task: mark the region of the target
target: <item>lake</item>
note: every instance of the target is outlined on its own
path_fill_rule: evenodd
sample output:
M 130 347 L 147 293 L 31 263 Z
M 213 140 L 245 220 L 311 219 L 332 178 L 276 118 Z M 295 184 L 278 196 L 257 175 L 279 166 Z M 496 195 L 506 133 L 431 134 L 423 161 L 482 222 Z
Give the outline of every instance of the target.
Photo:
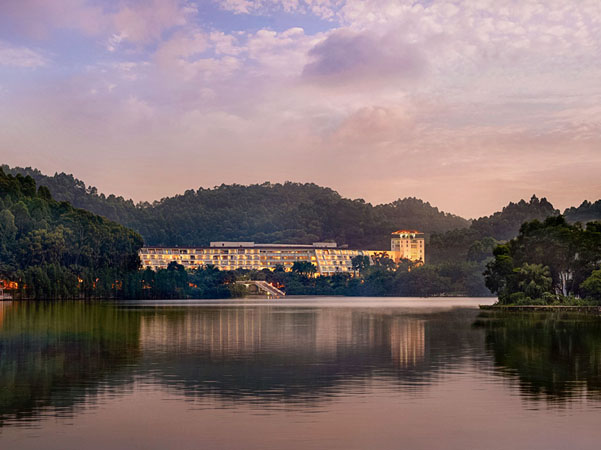
M 478 304 L 491 304 L 494 299 L 322 298 L 287 298 L 278 300 L 183 301 L 102 303 L 0 303 L 0 448 L 5 449 L 360 449 L 598 449 L 601 441 L 601 318 L 567 313 L 504 313 L 479 311 Z

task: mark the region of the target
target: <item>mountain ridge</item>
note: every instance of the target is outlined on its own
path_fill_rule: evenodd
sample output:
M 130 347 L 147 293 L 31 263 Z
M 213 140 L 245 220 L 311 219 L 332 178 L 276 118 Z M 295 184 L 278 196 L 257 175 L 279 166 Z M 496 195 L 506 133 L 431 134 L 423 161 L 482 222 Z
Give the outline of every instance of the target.
M 426 201 L 413 197 L 400 198 L 393 202 L 374 205 L 361 199 L 351 199 L 343 197 L 333 189 L 312 183 L 300 183 L 224 184 L 210 188 L 189 189 L 182 193 L 150 202 L 136 202 L 113 194 L 105 195 L 83 181 L 63 172 L 49 176 L 34 168 L 11 167 L 3 165 L 5 173 L 31 175 L 38 185 L 46 186 L 57 200 L 67 201 L 75 206 L 103 216 L 132 228 L 142 235 L 147 245 L 208 245 L 209 241 L 226 240 L 250 240 L 267 243 L 310 243 L 316 241 L 334 241 L 354 247 L 386 249 L 389 244 L 389 232 L 399 228 L 412 228 L 434 235 L 431 249 L 440 254 L 445 246 L 450 249 L 461 247 L 460 253 L 466 257 L 470 246 L 475 242 L 488 237 L 497 241 L 509 239 L 516 235 L 522 222 L 536 219 L 543 220 L 550 215 L 561 214 L 545 197 L 539 199 L 534 194 L 529 201 L 511 202 L 500 211 L 474 220 L 469 220 L 440 210 Z M 563 212 L 569 222 L 596 220 L 601 219 L 601 199 L 595 202 L 585 201 L 579 206 L 568 208 Z
M 264 183 L 244 186 L 237 184 L 187 190 L 183 193 L 152 202 L 135 202 L 113 195 L 105 195 L 71 175 L 62 173 L 49 176 L 36 169 L 2 166 L 7 173 L 29 175 L 40 185 L 48 187 L 54 197 L 121 223 L 141 233 L 148 245 L 204 245 L 213 240 L 251 240 L 268 243 L 285 243 L 290 242 L 309 243 L 314 241 L 331 240 L 352 246 L 380 248 L 387 248 L 390 231 L 400 228 L 417 228 L 427 233 L 441 232 L 470 226 L 470 221 L 455 215 L 441 211 L 429 203 L 413 197 L 402 198 L 387 204 L 373 205 L 361 199 L 346 199 L 331 188 L 319 186 L 313 183 Z

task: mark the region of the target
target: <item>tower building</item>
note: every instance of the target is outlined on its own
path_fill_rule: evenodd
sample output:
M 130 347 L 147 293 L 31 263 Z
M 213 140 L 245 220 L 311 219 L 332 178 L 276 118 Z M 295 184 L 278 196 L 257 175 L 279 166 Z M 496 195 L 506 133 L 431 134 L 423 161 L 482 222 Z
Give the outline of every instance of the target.
M 417 262 L 425 263 L 425 235 L 415 230 L 399 230 L 391 233 L 391 256 L 394 262 L 397 262 L 402 259 L 406 259 Z

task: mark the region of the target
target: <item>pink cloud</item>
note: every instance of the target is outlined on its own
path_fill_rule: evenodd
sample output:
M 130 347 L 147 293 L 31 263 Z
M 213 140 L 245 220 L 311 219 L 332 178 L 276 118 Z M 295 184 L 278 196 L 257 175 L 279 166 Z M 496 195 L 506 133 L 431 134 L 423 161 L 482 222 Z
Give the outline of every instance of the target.
M 26 68 L 36 68 L 44 66 L 48 63 L 48 59 L 40 53 L 29 48 L 18 46 L 14 46 L 4 42 L 0 41 L 0 66 L 8 66 Z
M 112 21 L 116 31 L 130 41 L 140 43 L 145 43 L 157 40 L 161 37 L 163 32 L 171 28 L 185 25 L 188 21 L 188 17 L 196 12 L 196 7 L 192 3 L 180 0 L 147 0 L 143 1 L 131 1 L 123 5 L 112 17 Z
M 0 4 L 0 24 L 15 33 L 23 34 L 38 39 L 44 39 L 57 28 L 63 28 L 74 29 L 88 35 L 95 35 L 106 29 L 108 23 L 103 9 L 85 0 L 64 0 L 58 1 L 36 0 L 3 0 Z
M 125 40 L 136 43 L 147 43 L 159 39 L 164 31 L 186 24 L 190 16 L 196 13 L 196 5 L 186 0 L 122 0 L 110 6 L 89 0 L 62 0 L 58 1 L 38 0 L 3 0 L 0 4 L 0 24 L 15 33 L 41 40 L 45 39 L 57 29 L 73 29 L 90 36 L 108 36 L 109 47 L 115 48 L 120 42 Z
M 344 119 L 330 136 L 332 142 L 345 148 L 358 145 L 369 146 L 375 150 L 378 146 L 388 144 L 392 142 L 397 142 L 401 139 L 407 139 L 409 134 L 413 134 L 413 130 L 414 122 L 407 112 L 398 107 L 367 106 L 361 108 Z
M 8 163 L 71 171 L 107 191 L 149 200 L 200 185 L 209 186 L 223 182 L 314 181 L 374 202 L 387 202 L 406 195 L 420 196 L 447 210 L 471 216 L 490 213 L 508 201 L 537 192 L 564 206 L 601 195 L 598 175 L 601 170 L 601 87 L 601 2 L 594 0 L 431 1 L 367 0 L 231 1 L 220 4 L 235 12 L 269 16 L 274 11 L 307 14 L 319 7 L 340 22 L 316 34 L 296 26 L 286 31 L 251 27 L 237 31 L 203 28 L 192 2 L 170 0 L 100 2 L 84 1 L 0 0 L 0 25 L 25 35 L 43 37 L 33 46 L 7 44 L 0 52 L 0 61 L 22 68 L 37 67 L 36 80 L 4 80 L 0 89 L 0 145 Z M 52 52 L 37 48 L 54 29 L 77 30 L 113 50 L 81 70 L 81 64 L 45 78 L 43 64 Z M 144 183 L 152 176 L 164 183 Z M 244 19 L 259 24 L 263 17 Z
M 356 32 L 345 30 L 339 30 L 331 34 L 324 40 L 311 49 L 309 53 L 312 61 L 305 66 L 303 72 L 303 77 L 313 82 L 329 84 L 353 84 L 391 82 L 417 78 L 426 72 L 427 62 L 417 46 L 403 41 L 398 34 L 390 33 L 384 35 L 368 32 Z

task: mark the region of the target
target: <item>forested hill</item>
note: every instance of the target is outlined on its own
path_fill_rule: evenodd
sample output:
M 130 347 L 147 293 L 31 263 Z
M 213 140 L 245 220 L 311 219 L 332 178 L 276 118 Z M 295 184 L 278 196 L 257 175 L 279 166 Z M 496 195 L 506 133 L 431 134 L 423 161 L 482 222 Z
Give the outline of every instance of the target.
M 461 260 L 476 262 L 481 262 L 490 257 L 493 249 L 498 242 L 514 238 L 518 233 L 522 224 L 534 220 L 543 221 L 547 218 L 561 214 L 546 198 L 539 199 L 533 195 L 529 202 L 522 200 L 516 203 L 511 202 L 499 212 L 494 213 L 493 215 L 475 220 L 470 227 L 433 235 L 428 248 L 427 261 L 434 263 L 438 263 Z
M 388 249 L 390 232 L 400 228 L 418 229 L 432 234 L 468 227 L 471 223 L 463 218 L 442 212 L 428 203 L 415 198 L 400 199 L 392 203 L 374 206 L 361 200 L 345 199 L 331 189 L 311 184 L 287 183 L 244 186 L 238 185 L 223 185 L 210 189 L 189 190 L 182 194 L 152 203 L 136 203 L 113 195 L 106 196 L 71 175 L 61 174 L 47 176 L 32 168 L 11 168 L 4 166 L 6 172 L 32 176 L 39 185 L 46 186 L 56 199 L 68 201 L 75 206 L 109 218 L 138 231 L 148 245 L 205 245 L 214 240 L 246 240 L 267 243 L 307 243 L 330 240 L 353 247 L 380 249 Z
M 24 297 L 52 299 L 58 298 L 101 297 L 109 296 L 118 279 L 137 270 L 139 265 L 138 250 L 142 244 L 142 238 L 135 232 L 107 219 L 83 210 L 74 208 L 68 203 L 53 200 L 48 189 L 41 185 L 38 189 L 34 180 L 28 176 L 5 174 L 0 167 L 0 278 L 18 282 Z
M 587 223 L 585 222 L 596 221 L 601 220 L 601 200 L 597 200 L 596 202 L 592 203 L 589 201 L 585 201 L 578 207 L 573 207 L 566 209 L 564 214 L 567 221 L 572 223 L 576 222 Z

